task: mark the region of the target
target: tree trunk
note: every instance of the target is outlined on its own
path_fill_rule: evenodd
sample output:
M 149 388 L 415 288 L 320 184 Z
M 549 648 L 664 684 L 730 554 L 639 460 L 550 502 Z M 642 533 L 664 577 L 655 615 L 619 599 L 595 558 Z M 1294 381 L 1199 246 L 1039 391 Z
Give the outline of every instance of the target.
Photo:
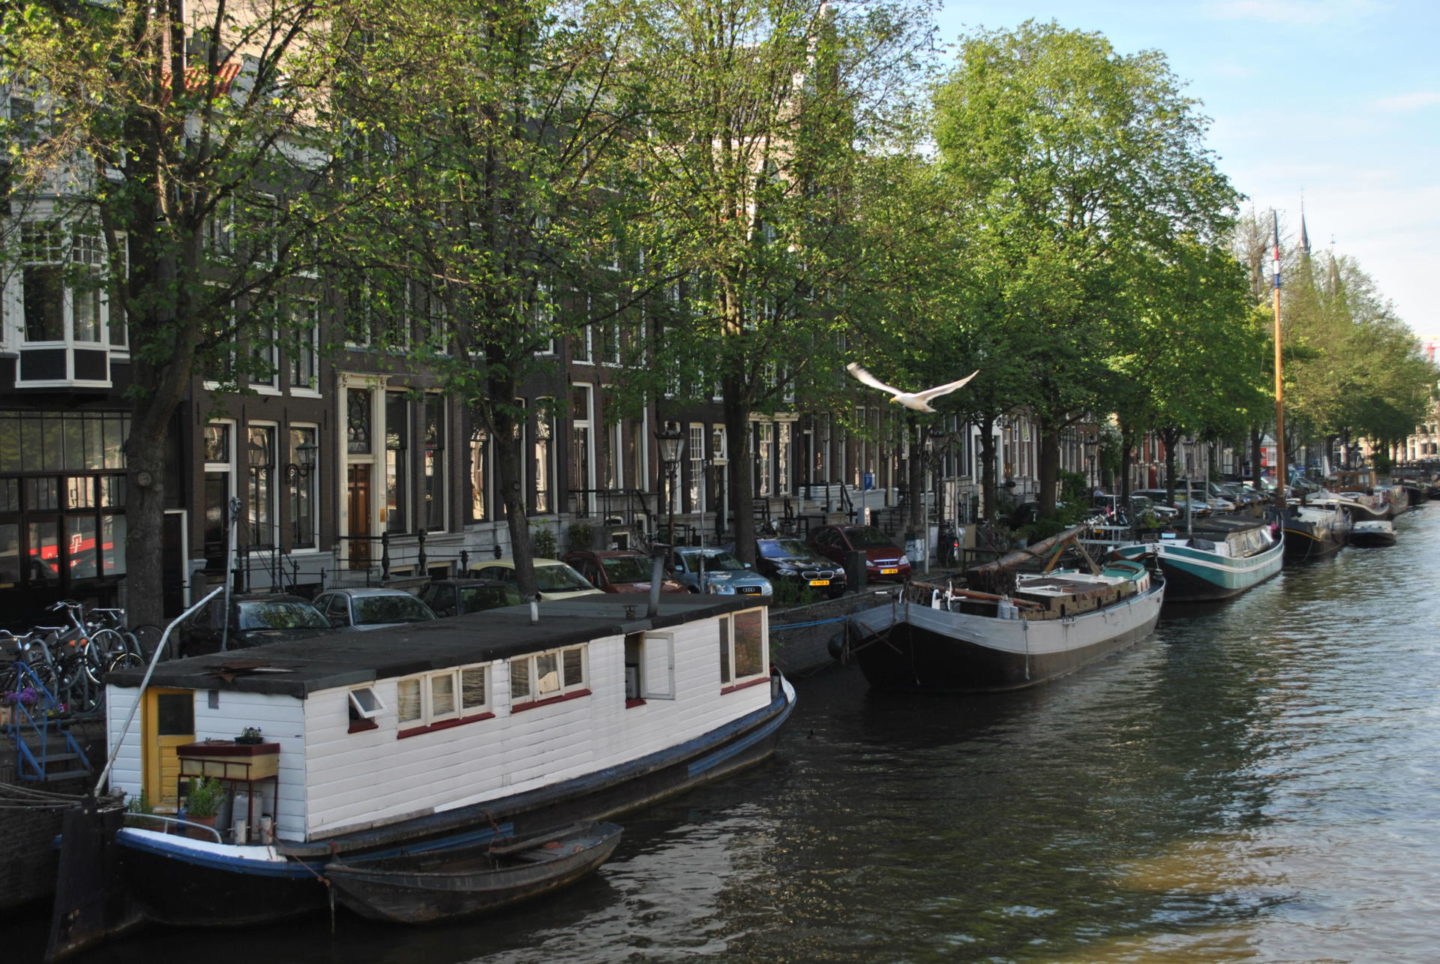
M 1039 462 L 1038 466 L 1039 484 L 1038 502 L 1041 513 L 1047 515 L 1053 514 L 1056 506 L 1059 469 L 1059 431 L 1046 423 L 1038 426 L 1039 436 Z
M 926 525 L 925 506 L 927 458 L 921 457 L 929 455 L 925 442 L 925 429 L 913 416 L 907 415 L 905 424 L 910 448 L 910 456 L 907 463 L 907 484 L 911 494 L 907 525 L 908 531 L 924 534 Z
M 980 450 L 981 474 L 981 494 L 984 505 L 983 517 L 990 521 L 998 521 L 998 509 L 996 487 L 996 448 L 993 432 L 995 417 L 986 416 L 972 422 L 977 427 Z
M 736 556 L 742 561 L 753 565 L 755 561 L 754 484 L 752 469 L 753 463 L 748 409 L 742 398 L 739 385 L 728 379 L 724 389 L 723 414 L 729 451 L 727 472 Z M 716 512 L 724 508 L 717 504 Z

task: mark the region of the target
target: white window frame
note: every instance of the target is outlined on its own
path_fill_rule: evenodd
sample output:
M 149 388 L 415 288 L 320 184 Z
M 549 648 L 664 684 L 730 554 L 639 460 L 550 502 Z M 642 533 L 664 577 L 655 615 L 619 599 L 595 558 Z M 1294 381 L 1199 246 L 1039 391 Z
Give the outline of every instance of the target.
M 404 677 L 396 680 L 396 710 L 398 729 L 402 731 L 425 728 L 452 721 L 466 722 L 493 715 L 493 697 L 494 663 L 484 662 L 452 667 L 433 672 Z M 407 719 L 400 719 L 401 690 L 408 685 L 417 686 L 419 691 L 419 716 Z M 466 703 L 464 691 L 464 678 L 466 673 L 477 671 L 484 675 L 480 703 Z M 438 686 L 448 682 L 452 699 L 450 708 L 437 710 L 435 698 Z
M 352 710 L 362 719 L 373 720 L 387 709 L 384 702 L 373 687 L 368 685 L 351 689 L 347 693 L 348 702 Z
M 320 324 L 319 304 L 315 299 L 302 297 L 290 300 L 290 308 L 293 323 L 303 314 L 308 320 L 308 326 L 302 330 L 297 323 L 295 330 L 296 338 L 294 352 L 288 367 L 289 386 L 292 396 L 321 397 L 319 380 Z
M 770 676 L 770 655 L 768 645 L 768 613 L 765 606 L 729 613 L 718 620 L 723 649 L 720 667 L 720 680 L 722 689 L 729 690 L 749 686 Z M 757 672 L 741 676 L 736 674 L 735 667 L 736 642 L 735 623 L 742 617 L 749 618 L 752 614 L 760 620 L 759 639 L 761 647 L 761 666 Z
M 588 644 L 578 644 L 513 657 L 508 661 L 511 707 L 521 707 L 560 698 L 589 690 Z M 566 654 L 578 651 L 580 666 L 580 679 L 573 681 L 565 679 Z M 547 685 L 546 680 L 550 672 L 540 673 L 542 665 L 553 658 L 557 675 L 553 682 Z M 524 665 L 524 691 L 517 689 L 519 679 L 513 669 L 518 665 Z

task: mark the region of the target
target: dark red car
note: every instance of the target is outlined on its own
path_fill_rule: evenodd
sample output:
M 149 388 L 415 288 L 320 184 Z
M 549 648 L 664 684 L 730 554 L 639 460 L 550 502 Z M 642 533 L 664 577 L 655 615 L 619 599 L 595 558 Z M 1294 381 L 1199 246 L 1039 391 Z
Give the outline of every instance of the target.
M 864 553 L 866 560 L 867 581 L 890 581 L 903 582 L 911 576 L 911 564 L 903 550 L 875 526 L 859 525 L 826 526 L 812 532 L 809 543 L 817 552 L 844 567 L 849 552 L 858 551 Z
M 562 559 L 598 588 L 609 593 L 649 592 L 652 572 L 652 559 L 644 553 L 633 550 L 578 550 L 566 554 Z M 665 578 L 661 585 L 661 592 L 678 593 L 687 592 L 686 587 L 673 579 Z

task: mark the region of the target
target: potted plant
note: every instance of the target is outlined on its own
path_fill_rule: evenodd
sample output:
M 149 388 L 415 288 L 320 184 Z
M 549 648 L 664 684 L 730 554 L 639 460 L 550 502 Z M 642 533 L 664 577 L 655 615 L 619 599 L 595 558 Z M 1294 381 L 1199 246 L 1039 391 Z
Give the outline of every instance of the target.
M 235 738 L 235 743 L 245 745 L 256 745 L 263 742 L 263 736 L 260 728 L 251 726 L 244 728 L 239 736 Z
M 186 818 L 189 822 L 213 827 L 225 792 L 217 778 L 198 777 L 191 780 L 186 798 Z M 211 836 L 198 831 L 195 835 L 205 839 Z

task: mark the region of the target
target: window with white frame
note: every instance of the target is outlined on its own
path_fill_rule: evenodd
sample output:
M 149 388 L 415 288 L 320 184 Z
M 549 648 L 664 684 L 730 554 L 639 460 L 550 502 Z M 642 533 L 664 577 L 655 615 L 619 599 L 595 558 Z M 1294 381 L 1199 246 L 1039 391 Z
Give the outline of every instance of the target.
M 674 637 L 668 634 L 650 633 L 634 633 L 626 635 L 625 652 L 626 701 L 644 701 L 662 699 L 675 700 L 675 678 Z
M 722 686 L 729 688 L 743 685 L 768 677 L 769 671 L 766 641 L 765 609 L 752 609 L 719 618 L 719 649 Z
M 402 392 L 387 392 L 385 398 L 385 440 L 386 530 L 392 534 L 410 532 L 410 473 L 411 403 Z
M 22 332 L 25 341 L 46 343 L 67 342 L 84 345 L 101 345 L 114 338 L 108 331 L 108 315 L 104 287 L 104 245 L 98 230 L 88 225 L 75 225 L 68 229 L 57 222 L 27 221 L 20 226 L 20 283 Z
M 250 352 L 252 360 L 252 368 L 249 382 L 251 388 L 269 392 L 278 391 L 279 377 L 278 349 L 274 327 L 270 325 L 258 325 L 252 329 L 250 337 Z
M 583 644 L 511 658 L 509 662 L 510 676 L 510 692 L 512 707 L 556 698 L 587 691 L 587 671 L 588 647 Z
M 762 498 L 769 498 L 773 493 L 773 470 L 772 465 L 774 430 L 774 423 L 762 422 L 756 425 L 755 457 L 754 461 L 756 469 L 756 495 Z
M 275 476 L 277 427 L 273 425 L 258 425 L 253 423 L 248 426 L 248 444 L 247 453 L 249 474 L 248 497 L 250 545 L 254 547 L 268 547 L 276 545 Z
M 705 426 L 701 423 L 691 423 L 688 427 L 688 438 L 686 450 L 689 456 L 690 466 L 689 486 L 690 490 L 690 506 L 692 511 L 706 511 L 704 486 L 705 468 L 707 457 Z
M 533 489 L 531 510 L 536 513 L 548 513 L 556 511 L 553 500 L 556 460 L 553 442 L 554 430 L 553 398 L 537 398 L 535 406 L 535 422 L 532 460 L 533 464 Z
M 476 418 L 472 423 L 470 442 L 470 460 L 469 464 L 470 484 L 470 521 L 479 522 L 487 520 L 490 516 L 488 506 L 488 484 L 491 451 L 489 441 L 489 432 Z
M 453 721 L 461 722 L 489 715 L 492 711 L 490 688 L 491 674 L 489 664 L 472 664 L 397 680 L 397 720 L 401 731 Z
M 319 469 L 318 428 L 312 425 L 292 425 L 289 430 L 289 451 L 285 474 L 288 487 L 291 533 L 291 549 L 314 549 L 317 545 L 317 519 L 316 510 Z
M 571 389 L 569 473 L 569 484 L 576 506 L 588 515 L 597 508 L 592 504 L 595 486 L 593 439 L 593 413 L 594 395 L 592 386 L 585 384 L 574 384 Z
M 423 475 L 424 485 L 423 497 L 424 501 L 420 517 L 423 525 L 430 531 L 444 531 L 446 527 L 447 489 L 446 483 L 447 477 L 446 461 L 447 417 L 445 396 L 432 393 L 426 395 L 424 401 Z
M 293 340 L 290 351 L 289 381 L 292 390 L 308 394 L 318 392 L 319 314 L 318 303 L 308 299 L 296 299 L 289 304 L 292 324 Z
M 202 242 L 206 253 L 213 258 L 230 259 L 234 253 L 235 206 L 234 197 L 218 199 L 204 223 Z
M 553 335 L 555 324 L 555 312 L 554 295 L 550 285 L 542 281 L 537 283 L 534 299 L 530 308 L 530 321 L 533 336 L 538 343 L 534 354 L 547 355 L 555 355 L 555 339 Z

